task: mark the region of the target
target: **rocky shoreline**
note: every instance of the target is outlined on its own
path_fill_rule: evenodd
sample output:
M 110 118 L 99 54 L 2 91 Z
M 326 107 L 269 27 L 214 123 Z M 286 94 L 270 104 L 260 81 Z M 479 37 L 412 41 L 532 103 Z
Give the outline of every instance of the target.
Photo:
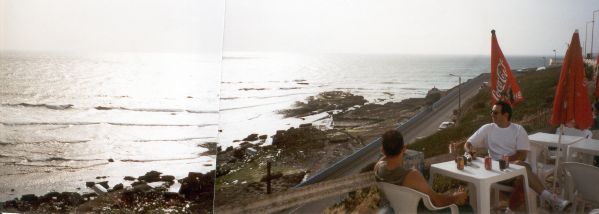
M 87 193 L 79 193 L 81 189 L 77 188 L 77 192 L 50 192 L 43 195 L 27 194 L 17 198 L 0 203 L 0 212 L 56 213 L 75 212 L 103 212 L 159 212 L 212 213 L 213 205 L 215 170 L 205 173 L 189 172 L 187 177 L 176 180 L 175 176 L 167 175 L 157 171 L 151 171 L 137 177 L 127 176 L 123 177 L 123 181 L 111 186 L 104 176 L 96 176 L 97 181 L 86 181 Z M 216 155 L 216 143 L 208 142 L 198 146 L 209 149 L 199 155 Z M 108 162 L 115 162 L 109 158 Z
M 323 128 L 309 123 L 279 131 L 272 137 L 272 145 L 264 145 L 269 135 L 252 134 L 243 139 L 239 147 L 217 148 L 216 190 L 215 207 L 250 200 L 257 196 L 266 194 L 267 181 L 270 180 L 272 192 L 284 191 L 298 184 L 304 179 L 352 153 L 378 137 L 386 130 L 391 129 L 416 114 L 421 108 L 431 104 L 446 93 L 433 88 L 425 98 L 412 98 L 401 101 L 382 104 L 369 103 L 361 96 L 354 95 L 348 92 L 334 91 L 325 92 L 307 98 L 305 102 L 297 102 L 295 108 L 278 111 L 288 117 L 302 117 L 327 112 L 332 120 L 332 128 Z M 266 165 L 269 161 L 272 166 L 270 179 L 267 175 Z
M 31 213 L 84 212 L 148 212 L 153 211 L 160 212 L 171 211 L 191 213 L 212 213 L 213 206 L 214 170 L 207 173 L 189 172 L 187 177 L 177 180 L 172 175 L 161 175 L 162 173 L 155 171 L 151 171 L 137 178 L 128 176 L 123 179 L 134 183 L 125 185 L 120 183 L 110 187 L 107 181 L 99 182 L 86 182 L 86 186 L 95 192 L 82 194 L 75 192 L 50 192 L 42 196 L 31 194 L 24 195 L 17 199 L 7 201 L 0 203 L 0 212 L 27 212 Z M 181 185 L 178 192 L 168 192 L 169 188 L 177 182 Z

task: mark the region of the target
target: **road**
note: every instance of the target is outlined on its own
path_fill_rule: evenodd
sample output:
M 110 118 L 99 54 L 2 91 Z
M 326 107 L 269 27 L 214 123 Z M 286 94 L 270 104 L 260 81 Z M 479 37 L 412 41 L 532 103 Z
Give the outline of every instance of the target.
M 405 142 L 412 143 L 418 137 L 425 137 L 435 133 L 438 129 L 438 127 L 441 122 L 450 120 L 454 109 L 458 109 L 458 93 L 448 95 L 447 102 L 439 106 L 433 110 L 427 112 L 417 121 L 404 129 L 402 132 Z M 360 170 L 370 164 L 376 161 L 380 158 L 380 152 L 379 148 L 373 148 L 350 162 L 335 170 L 335 172 L 325 178 L 328 179 L 333 179 L 359 173 Z M 478 93 L 480 87 L 485 81 L 489 81 L 490 74 L 487 73 L 477 78 L 472 79 L 467 82 L 462 84 L 461 91 L 461 97 L 462 103 L 473 96 Z M 320 213 L 327 207 L 333 204 L 339 200 L 339 195 L 328 199 L 313 203 L 306 204 L 295 209 L 288 211 L 290 213 Z

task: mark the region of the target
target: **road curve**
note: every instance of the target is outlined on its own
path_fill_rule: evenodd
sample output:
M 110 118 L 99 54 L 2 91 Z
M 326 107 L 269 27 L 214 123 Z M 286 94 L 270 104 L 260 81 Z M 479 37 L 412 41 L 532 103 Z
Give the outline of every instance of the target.
M 426 109 L 410 121 L 399 128 L 403 135 L 406 142 L 411 143 L 418 137 L 425 137 L 435 133 L 438 127 L 441 122 L 450 120 L 454 109 L 458 109 L 458 94 L 456 90 L 445 96 L 431 107 Z M 298 185 L 298 187 L 330 179 L 338 178 L 354 174 L 358 174 L 361 169 L 374 162 L 380 158 L 380 141 L 376 141 L 366 146 L 362 150 L 347 158 L 322 171 L 318 174 Z M 490 73 L 484 73 L 474 78 L 469 80 L 461 85 L 461 97 L 462 103 L 477 94 L 484 82 L 489 81 Z M 329 200 L 325 200 L 315 203 L 309 203 L 288 212 L 293 213 L 306 213 L 321 212 L 339 198 L 335 197 Z

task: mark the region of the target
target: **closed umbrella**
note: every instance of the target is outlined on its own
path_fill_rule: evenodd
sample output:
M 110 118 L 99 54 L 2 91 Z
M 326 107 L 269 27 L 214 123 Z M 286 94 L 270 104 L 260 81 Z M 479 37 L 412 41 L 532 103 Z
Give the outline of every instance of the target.
M 560 125 L 560 134 L 558 140 L 558 158 L 556 158 L 556 167 L 559 167 L 559 161 L 561 154 L 560 147 L 564 124 L 572 124 L 578 129 L 588 129 L 592 124 L 593 120 L 592 118 L 591 105 L 589 100 L 584 71 L 584 64 L 580 44 L 578 30 L 573 33 L 572 39 L 565 56 L 560 73 L 560 77 L 555 94 L 551 119 L 551 124 L 556 125 Z M 554 178 L 553 187 L 555 188 L 557 174 L 557 170 L 554 170 Z

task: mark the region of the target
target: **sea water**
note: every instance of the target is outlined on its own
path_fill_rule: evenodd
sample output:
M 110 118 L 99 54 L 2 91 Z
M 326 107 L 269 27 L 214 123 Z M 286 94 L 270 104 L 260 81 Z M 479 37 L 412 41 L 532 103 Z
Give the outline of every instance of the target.
M 450 74 L 461 76 L 462 83 L 482 73 L 490 73 L 490 56 L 451 56 L 417 55 L 324 55 L 259 54 L 227 54 L 223 61 L 220 106 L 220 125 L 219 145 L 223 148 L 240 145 L 242 139 L 252 133 L 269 135 L 268 144 L 276 130 L 284 130 L 290 127 L 296 127 L 300 124 L 313 122 L 326 117 L 326 113 L 302 118 L 286 118 L 277 111 L 292 108 L 295 102 L 304 100 L 321 92 L 337 90 L 344 91 L 363 96 L 371 103 L 397 102 L 407 98 L 415 98 L 424 97 L 429 90 L 434 87 L 444 90 L 456 86 L 459 80 Z M 549 58 L 540 56 L 508 57 L 508 61 L 514 70 L 544 66 Z
M 108 180 L 110 187 L 123 182 L 123 176 L 139 176 L 151 170 L 173 175 L 178 179 L 187 176 L 188 172 L 207 172 L 215 168 L 215 156 L 202 154 L 208 150 L 202 146 L 209 142 L 216 142 L 218 117 L 218 98 L 221 66 L 219 61 L 207 61 L 198 56 L 189 54 L 141 54 L 137 53 L 115 54 L 73 55 L 29 53 L 1 53 L 0 58 L 0 202 L 26 194 L 42 194 L 52 191 L 90 192 L 85 186 L 86 181 Z

